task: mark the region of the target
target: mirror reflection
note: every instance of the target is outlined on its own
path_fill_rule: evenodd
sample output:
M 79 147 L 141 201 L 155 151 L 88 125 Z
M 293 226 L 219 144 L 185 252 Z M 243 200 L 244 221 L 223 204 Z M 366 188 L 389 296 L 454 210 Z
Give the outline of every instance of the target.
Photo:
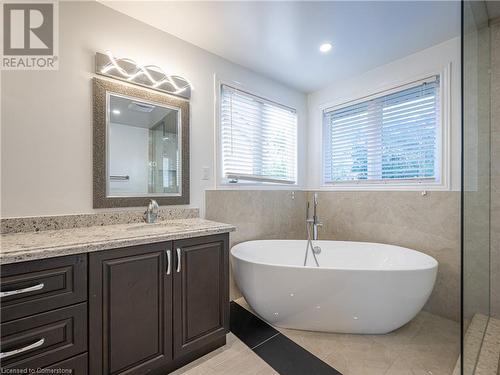
M 107 188 L 108 196 L 132 196 L 159 195 L 164 196 L 181 194 L 180 127 L 180 112 L 179 108 L 170 107 L 156 103 L 144 101 L 108 92 L 107 99 L 107 145 L 108 159 Z

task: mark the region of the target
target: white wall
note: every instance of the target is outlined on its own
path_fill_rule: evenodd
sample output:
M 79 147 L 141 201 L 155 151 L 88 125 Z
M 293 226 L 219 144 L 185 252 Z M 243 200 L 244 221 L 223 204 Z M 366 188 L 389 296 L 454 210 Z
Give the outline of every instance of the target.
M 139 194 L 143 194 L 148 191 L 149 159 L 149 129 L 114 123 L 109 123 L 109 148 L 108 152 L 109 158 L 109 175 L 129 176 L 130 180 L 111 180 L 109 183 L 110 192 L 114 195 Z
M 204 209 L 204 189 L 215 188 L 214 167 L 214 74 L 227 80 L 240 82 L 265 96 L 297 109 L 299 120 L 299 139 L 304 141 L 307 116 L 307 100 L 305 95 L 295 91 L 113 10 L 96 2 L 61 2 L 59 7 L 60 15 L 59 33 L 60 67 L 58 71 L 3 71 L 1 82 L 2 159 L 1 210 L 2 217 L 84 213 L 92 212 L 92 79 L 94 68 L 94 53 L 111 50 L 115 55 L 132 58 L 138 62 L 155 64 L 166 70 L 186 77 L 193 83 L 194 89 L 191 104 L 191 206 Z M 299 171 L 305 171 L 305 141 L 299 144 Z M 202 180 L 203 167 L 211 168 L 210 180 Z M 299 173 L 299 183 L 304 184 L 304 175 Z
M 460 95 L 460 38 L 455 38 L 367 72 L 355 78 L 339 82 L 319 91 L 313 93 L 308 96 L 308 163 L 307 187 L 311 189 L 320 189 L 329 190 L 334 188 L 321 186 L 322 152 L 322 108 L 327 105 L 336 105 L 367 96 L 444 71 L 449 67 L 450 89 L 449 107 L 451 115 L 449 119 L 450 137 L 450 146 L 449 155 L 451 159 L 450 170 L 451 190 L 460 190 L 460 142 L 461 138 Z

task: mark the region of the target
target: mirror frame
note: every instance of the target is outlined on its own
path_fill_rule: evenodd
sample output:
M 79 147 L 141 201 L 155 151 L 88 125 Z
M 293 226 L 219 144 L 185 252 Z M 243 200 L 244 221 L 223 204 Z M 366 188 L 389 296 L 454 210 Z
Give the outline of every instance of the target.
M 129 84 L 93 77 L 93 208 L 137 207 L 146 206 L 150 199 L 154 199 L 161 205 L 176 205 L 189 204 L 190 200 L 189 137 L 189 102 L 180 98 Z M 155 195 L 112 197 L 107 196 L 107 98 L 107 93 L 126 96 L 178 108 L 181 112 L 181 188 L 181 196 L 167 196 Z

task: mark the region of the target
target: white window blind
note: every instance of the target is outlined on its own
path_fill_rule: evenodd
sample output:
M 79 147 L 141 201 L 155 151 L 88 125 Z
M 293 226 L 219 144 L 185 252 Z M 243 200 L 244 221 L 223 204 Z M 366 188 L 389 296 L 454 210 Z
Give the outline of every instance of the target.
M 439 77 L 436 76 L 420 82 L 347 105 L 324 111 L 323 116 L 324 133 L 323 137 L 324 183 L 359 182 L 385 183 L 407 181 L 419 182 L 421 180 L 440 181 L 440 158 L 439 135 L 440 128 Z
M 295 110 L 222 84 L 221 91 L 220 124 L 220 141 L 223 179 L 227 182 L 235 183 L 245 181 L 292 184 L 296 182 L 296 170 L 297 116 Z

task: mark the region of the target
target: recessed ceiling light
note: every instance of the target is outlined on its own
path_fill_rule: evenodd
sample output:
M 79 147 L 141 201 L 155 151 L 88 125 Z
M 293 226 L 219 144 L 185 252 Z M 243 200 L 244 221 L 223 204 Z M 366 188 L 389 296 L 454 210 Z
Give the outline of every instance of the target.
M 319 48 L 320 52 L 325 53 L 329 52 L 332 48 L 332 47 L 331 43 L 324 43 L 322 44 L 321 44 Z
M 113 114 L 118 115 L 121 113 L 120 110 L 116 109 L 113 109 L 112 112 Z

